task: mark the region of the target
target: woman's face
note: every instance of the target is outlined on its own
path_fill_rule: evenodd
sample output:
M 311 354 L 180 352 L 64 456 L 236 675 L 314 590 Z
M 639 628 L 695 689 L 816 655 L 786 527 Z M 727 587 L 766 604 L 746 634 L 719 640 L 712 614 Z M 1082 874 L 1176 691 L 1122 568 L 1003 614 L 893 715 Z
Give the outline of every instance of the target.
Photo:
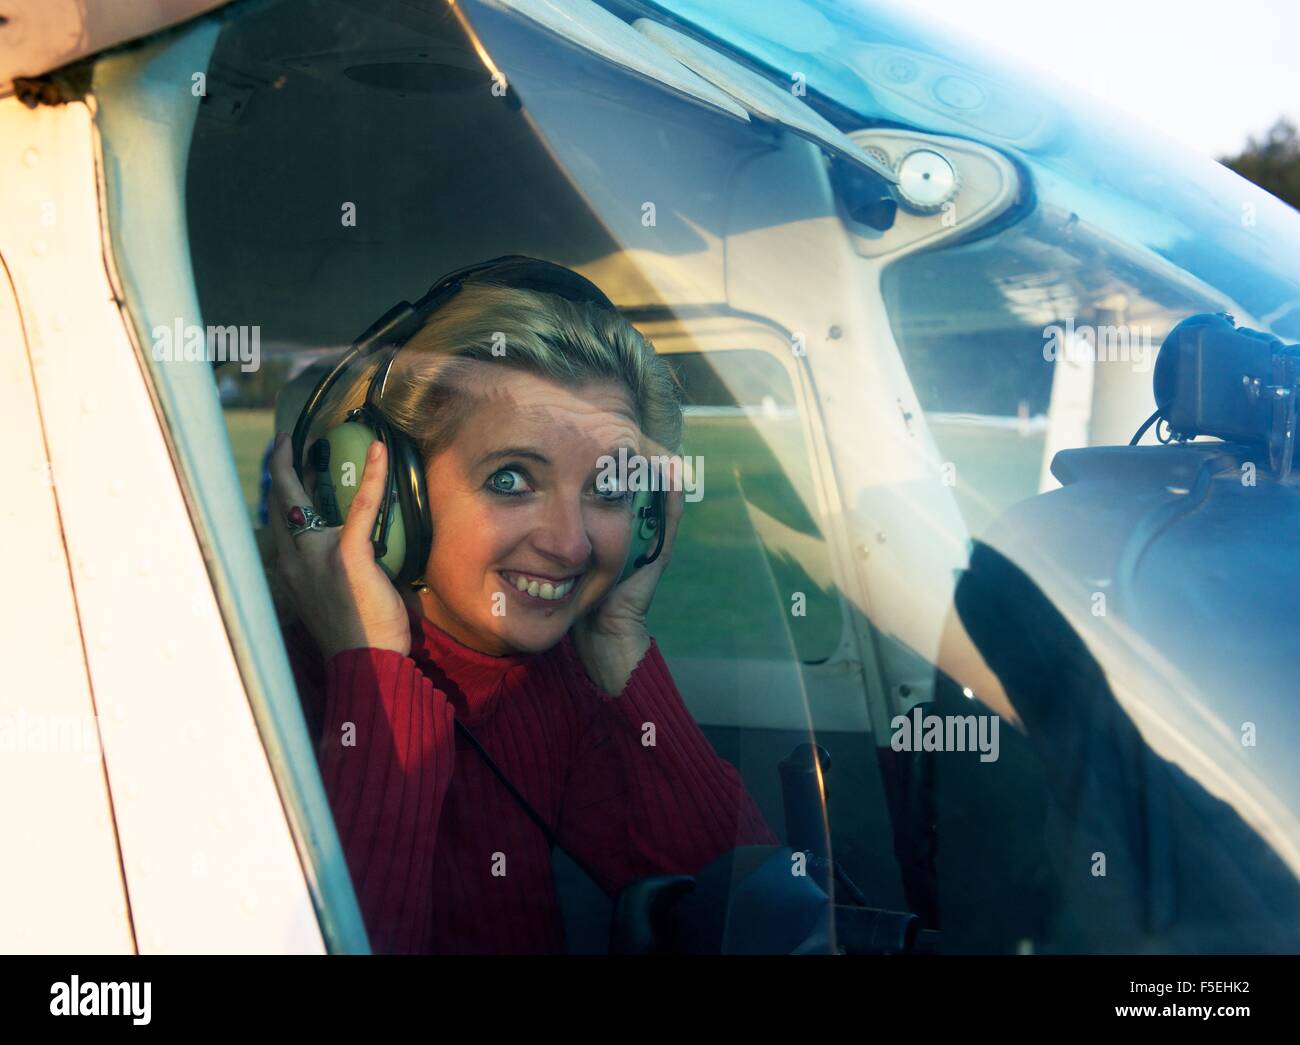
M 599 457 L 641 453 L 641 436 L 626 390 L 618 382 L 602 381 L 570 388 L 530 374 L 483 362 L 483 380 L 475 390 L 475 406 L 460 425 L 454 441 L 426 465 L 433 543 L 420 601 L 426 617 L 465 646 L 493 655 L 543 651 L 555 645 L 574 623 L 610 592 L 621 571 L 631 538 L 631 495 L 598 487 Z

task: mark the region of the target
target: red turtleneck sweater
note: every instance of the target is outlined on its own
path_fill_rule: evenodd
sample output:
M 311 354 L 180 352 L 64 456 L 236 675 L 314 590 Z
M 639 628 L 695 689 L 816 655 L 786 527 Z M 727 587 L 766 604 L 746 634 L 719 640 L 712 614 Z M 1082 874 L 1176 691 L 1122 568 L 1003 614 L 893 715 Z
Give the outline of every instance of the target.
M 739 844 L 779 844 L 732 766 L 718 757 L 684 705 L 654 639 L 618 697 L 610 697 L 592 683 L 569 636 L 545 653 L 495 657 L 469 649 L 414 612 L 411 656 L 366 647 L 337 653 L 322 667 L 302 631 L 287 636 L 309 720 L 318 732 L 320 770 L 375 953 L 557 953 L 565 948 L 547 838 L 452 724 L 459 717 L 570 852 L 597 875 L 597 884 L 611 897 L 632 880 L 652 874 L 693 872 Z

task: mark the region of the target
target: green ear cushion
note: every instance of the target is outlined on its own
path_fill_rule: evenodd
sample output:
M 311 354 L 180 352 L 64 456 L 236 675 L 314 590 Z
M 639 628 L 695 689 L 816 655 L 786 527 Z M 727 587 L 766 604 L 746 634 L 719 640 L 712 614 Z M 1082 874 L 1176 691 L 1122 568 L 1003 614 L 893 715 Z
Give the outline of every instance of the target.
M 329 446 L 328 482 L 318 476 L 317 502 L 319 508 L 331 525 L 341 525 L 346 518 L 363 476 L 367 449 L 377 437 L 372 428 L 358 421 L 347 421 L 331 429 L 322 437 Z M 406 530 L 400 506 L 393 503 L 385 553 L 378 561 L 390 578 L 396 579 L 404 562 L 406 550 Z M 322 486 L 331 487 L 335 511 L 327 510 L 330 491 Z

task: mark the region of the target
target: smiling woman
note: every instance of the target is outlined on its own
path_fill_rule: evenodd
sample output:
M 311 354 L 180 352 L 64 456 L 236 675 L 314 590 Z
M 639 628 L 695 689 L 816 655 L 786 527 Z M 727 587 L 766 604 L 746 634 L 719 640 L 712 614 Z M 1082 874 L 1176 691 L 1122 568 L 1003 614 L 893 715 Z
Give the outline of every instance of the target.
M 631 535 L 630 490 L 600 488 L 598 461 L 617 445 L 637 444 L 641 437 L 627 393 L 614 381 L 595 381 L 571 390 L 534 374 L 502 368 L 498 362 L 495 373 L 481 376 L 493 385 L 493 395 L 478 397 L 480 406 L 465 420 L 448 450 L 432 458 L 428 486 L 440 494 L 431 511 L 435 540 L 427 576 L 432 580 L 418 594 L 426 615 L 452 634 L 495 654 L 548 649 L 609 592 L 623 565 Z M 477 576 L 465 569 L 471 560 L 477 564 Z M 506 603 L 496 596 L 503 591 L 509 594 Z M 502 440 L 516 445 L 497 449 Z M 448 590 L 458 580 L 466 587 Z
M 295 619 L 289 641 L 316 734 L 324 782 L 375 950 L 404 952 L 553 952 L 565 947 L 548 846 L 559 843 L 611 897 L 637 877 L 692 872 L 739 845 L 777 842 L 734 768 L 719 758 L 692 719 L 645 624 L 651 601 L 670 556 L 683 505 L 680 480 L 665 500 L 662 547 L 651 563 L 626 570 L 635 522 L 631 489 L 602 481 L 602 461 L 612 456 L 677 451 L 682 413 L 675 382 L 652 348 L 597 292 L 585 302 L 493 280 L 508 270 L 569 272 L 540 262 L 512 259 L 460 279 L 449 300 L 435 289 L 417 307 L 420 323 L 408 342 L 382 351 L 332 407 L 320 406 L 347 361 L 323 380 L 298 421 L 298 441 L 282 433 L 273 452 L 270 508 L 278 582 Z M 370 443 L 341 527 L 326 527 L 294 469 L 293 445 L 307 434 L 352 425 L 362 402 L 381 437 Z M 425 557 L 411 585 L 385 571 L 379 518 L 400 500 L 403 512 L 422 504 L 428 518 L 402 518 L 410 549 Z M 410 450 L 416 448 L 425 496 L 395 495 L 395 488 L 413 480 L 391 464 Z

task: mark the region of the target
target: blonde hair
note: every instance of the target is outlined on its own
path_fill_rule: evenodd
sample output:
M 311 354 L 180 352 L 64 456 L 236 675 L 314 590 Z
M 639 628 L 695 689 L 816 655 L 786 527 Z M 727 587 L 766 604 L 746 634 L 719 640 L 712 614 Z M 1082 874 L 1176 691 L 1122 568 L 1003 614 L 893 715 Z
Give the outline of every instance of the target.
M 674 371 L 635 327 L 620 315 L 592 303 L 577 303 L 553 294 L 501 285 L 488 278 L 466 283 L 456 295 L 442 305 L 398 353 L 389 372 L 381 404 L 385 417 L 417 445 L 425 462 L 451 444 L 475 400 L 492 394 L 490 384 L 483 381 L 484 364 L 528 372 L 571 388 L 595 380 L 613 380 L 625 388 L 641 431 L 656 444 L 656 452 L 679 453 L 682 439 L 682 387 Z M 340 422 L 347 412 L 361 404 L 377 361 L 365 366 L 340 400 L 321 411 L 325 426 Z

